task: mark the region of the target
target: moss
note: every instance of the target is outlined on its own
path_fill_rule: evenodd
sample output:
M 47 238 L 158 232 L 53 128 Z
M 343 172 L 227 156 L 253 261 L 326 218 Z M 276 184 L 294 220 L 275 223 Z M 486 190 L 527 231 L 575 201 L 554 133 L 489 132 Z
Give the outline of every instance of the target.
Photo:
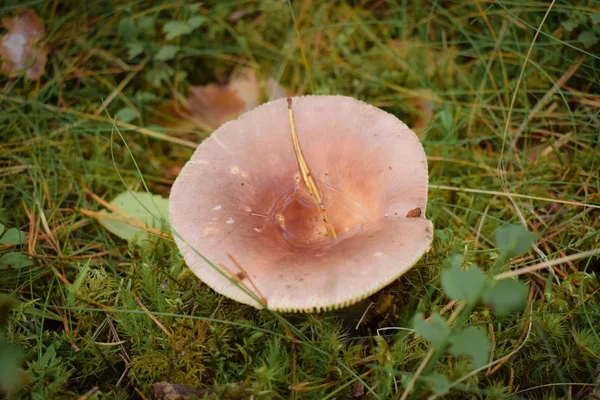
M 580 48 L 576 39 L 581 32 L 595 30 L 590 18 L 594 2 L 555 3 L 529 53 L 535 33 L 548 9 L 542 3 L 492 4 L 402 1 L 319 1 L 292 3 L 310 69 L 303 63 L 288 4 L 280 1 L 137 4 L 124 1 L 63 2 L 32 5 L 44 21 L 51 51 L 46 75 L 38 82 L 1 77 L 0 116 L 3 132 L 0 148 L 0 223 L 26 231 L 28 241 L 22 246 L 0 246 L 0 252 L 19 251 L 32 255 L 33 267 L 1 270 L 0 290 L 27 305 L 13 310 L 6 327 L 10 339 L 24 351 L 24 385 L 17 398 L 78 398 L 97 385 L 96 398 L 133 398 L 139 391 L 149 398 L 152 384 L 162 381 L 184 384 L 213 393 L 233 385 L 240 397 L 288 398 L 293 388 L 297 399 L 348 398 L 364 389 L 364 398 L 395 398 L 428 351 L 430 345 L 410 332 L 411 318 L 418 310 L 428 315 L 443 311 L 449 301 L 442 291 L 439 278 L 449 254 L 462 253 L 466 265 L 478 265 L 486 272 L 497 254 L 493 244 L 493 229 L 506 222 L 520 223 L 519 212 L 538 237 L 538 246 L 550 259 L 600 247 L 600 212 L 583 204 L 598 205 L 597 87 L 594 49 Z M 183 165 L 193 150 L 125 129 L 118 134 L 111 123 L 90 118 L 147 54 L 149 62 L 112 100 L 101 117 L 134 105 L 141 115 L 136 124 L 154 129 L 155 107 L 192 85 L 218 81 L 243 63 L 270 74 L 297 93 L 343 94 L 357 97 L 394 113 L 413 126 L 421 117 L 411 98 L 426 101 L 433 114 L 418 133 L 429 157 L 430 187 L 427 215 L 435 224 L 434 247 L 413 270 L 354 309 L 315 315 L 277 315 L 238 304 L 215 293 L 192 275 L 172 241 L 157 240 L 141 248 L 118 239 L 80 211 L 101 209 L 84 189 L 109 200 L 127 188 L 142 188 L 136 162 L 151 192 L 167 194 L 174 175 L 171 167 Z M 478 373 L 455 386 L 445 398 L 564 398 L 566 384 L 593 384 L 600 355 L 600 302 L 597 258 L 557 265 L 558 282 L 545 271 L 521 277 L 532 290 L 531 319 L 526 313 L 501 317 L 479 305 L 465 323 L 485 329 L 495 337 L 494 360 L 515 352 L 494 374 Z M 184 20 L 193 13 L 207 18 L 195 33 L 167 42 L 162 29 L 167 22 Z M 443 357 L 433 369 L 451 380 L 466 376 L 472 368 L 467 358 Z M 129 59 L 130 38 L 117 35 L 122 20 L 134 20 L 142 32 L 135 40 L 145 45 L 143 54 Z M 578 70 L 538 113 L 531 112 L 567 70 L 577 64 Z M 505 271 L 541 261 L 537 252 L 531 252 L 502 266 Z M 159 61 L 153 57 L 163 45 L 178 45 L 181 50 L 173 60 Z M 198 143 L 208 132 L 170 132 Z M 587 17 L 569 32 L 562 23 L 575 15 Z M 414 398 L 424 398 L 432 393 L 426 384 Z M 580 398 L 590 395 L 590 387 L 582 387 Z M 520 195 L 511 202 L 504 191 Z M 515 136 L 527 119 L 518 141 Z

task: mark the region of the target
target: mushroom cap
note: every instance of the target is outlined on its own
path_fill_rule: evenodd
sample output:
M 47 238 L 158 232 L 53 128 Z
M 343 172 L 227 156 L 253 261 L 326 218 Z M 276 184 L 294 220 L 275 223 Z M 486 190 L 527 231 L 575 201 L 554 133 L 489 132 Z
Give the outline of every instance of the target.
M 199 278 L 217 292 L 241 302 L 260 308 L 261 304 L 239 288 L 241 284 L 263 299 L 267 307 L 272 310 L 312 312 L 348 306 L 385 287 L 411 268 L 430 247 L 433 235 L 431 222 L 425 218 L 428 178 L 426 156 L 417 136 L 404 124 L 392 115 L 358 100 L 342 96 L 302 96 L 293 98 L 292 107 L 301 148 L 320 193 L 327 213 L 338 234 L 338 239 L 329 238 L 318 211 L 300 178 L 291 135 L 286 99 L 279 99 L 262 105 L 223 125 L 201 143 L 176 180 L 171 191 L 169 213 L 175 240 L 188 265 Z M 205 261 L 204 256 L 232 278 L 229 279 Z

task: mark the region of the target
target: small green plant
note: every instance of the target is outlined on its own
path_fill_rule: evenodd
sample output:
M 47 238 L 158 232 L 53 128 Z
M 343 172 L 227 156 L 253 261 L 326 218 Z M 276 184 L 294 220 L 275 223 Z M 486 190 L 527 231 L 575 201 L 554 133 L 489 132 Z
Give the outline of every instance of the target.
M 473 326 L 463 327 L 480 301 L 494 309 L 497 315 L 501 316 L 522 310 L 526 303 L 527 287 L 519 281 L 511 279 L 495 280 L 494 277 L 508 260 L 527 251 L 533 243 L 536 236 L 517 225 L 506 225 L 498 228 L 495 233 L 495 243 L 500 252 L 493 265 L 488 270 L 487 275 L 476 266 L 466 269 L 462 269 L 463 259 L 462 255 L 453 255 L 448 258 L 448 268 L 442 272 L 441 281 L 444 293 L 452 300 L 458 302 L 454 312 L 448 319 L 434 313 L 429 321 L 425 321 L 423 313 L 417 313 L 413 319 L 413 327 L 416 334 L 425 338 L 431 343 L 432 348 L 408 382 L 405 394 L 407 395 L 414 387 L 418 389 L 417 378 L 422 375 L 421 380 L 428 383 L 432 391 L 437 395 L 443 395 L 449 391 L 450 385 L 446 377 L 437 373 L 430 374 L 434 365 L 447 351 L 454 356 L 466 355 L 470 357 L 472 365 L 475 369 L 483 367 L 488 359 L 491 345 L 490 340 L 484 330 Z

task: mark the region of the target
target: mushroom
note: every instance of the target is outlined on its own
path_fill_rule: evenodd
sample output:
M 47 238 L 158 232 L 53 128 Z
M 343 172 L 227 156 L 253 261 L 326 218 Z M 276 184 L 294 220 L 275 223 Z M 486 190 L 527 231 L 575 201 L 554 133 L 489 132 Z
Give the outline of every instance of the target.
M 411 268 L 430 247 L 432 240 L 432 223 L 425 218 L 428 178 L 426 155 L 417 137 L 405 124 L 392 115 L 358 100 L 342 96 L 302 96 L 293 98 L 293 118 L 301 149 L 320 196 L 323 208 L 337 233 L 332 236 L 324 222 L 320 209 L 303 181 L 295 151 L 286 100 L 280 99 L 262 105 L 223 125 L 199 146 L 174 183 L 169 202 L 170 219 L 176 242 L 188 265 L 197 276 L 216 291 L 240 302 L 277 311 L 311 312 L 345 307 L 365 298 L 391 283 Z

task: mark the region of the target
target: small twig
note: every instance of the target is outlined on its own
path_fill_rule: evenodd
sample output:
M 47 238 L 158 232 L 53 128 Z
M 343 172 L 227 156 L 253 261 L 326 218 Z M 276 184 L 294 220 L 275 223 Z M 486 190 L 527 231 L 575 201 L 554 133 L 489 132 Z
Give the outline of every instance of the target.
M 97 212 L 85 209 L 75 209 L 78 211 L 87 216 L 94 218 L 98 220 L 103 219 L 107 219 L 126 224 L 143 230 L 150 234 L 161 237 L 168 240 L 172 241 L 169 235 L 161 232 L 154 228 L 148 226 L 130 217 L 126 219 L 105 213 Z
M 553 260 L 514 270 L 499 274 L 493 277 L 495 280 L 499 280 L 518 276 L 530 273 L 567 262 L 569 261 L 573 261 L 598 255 L 600 255 L 600 248 L 595 249 L 563 257 Z
M 454 191 L 461 192 L 483 194 L 515 198 L 522 198 L 526 199 L 544 201 L 546 202 L 563 204 L 600 209 L 600 205 L 588 204 L 579 202 L 564 200 L 555 199 L 536 196 L 525 195 L 523 194 L 495 191 L 467 188 L 459 188 L 450 186 L 430 184 L 429 188 L 433 189 Z
M 134 389 L 138 395 L 143 399 L 141 400 L 148 400 L 147 396 L 146 398 L 145 396 L 141 390 L 140 391 L 137 387 L 135 388 Z
M 51 266 L 50 268 L 54 273 L 59 280 L 69 287 L 72 286 L 71 282 L 68 281 L 65 276 L 58 271 L 54 266 Z
M 359 330 L 358 329 L 364 320 L 369 310 L 374 304 L 373 302 L 370 302 L 369 306 L 366 308 L 358 322 L 356 326 L 355 325 L 355 330 Z
M 232 255 L 228 253 L 227 255 L 234 264 L 239 270 L 242 275 L 241 276 L 245 277 L 256 292 L 257 293 L 257 297 L 259 297 L 264 304 L 265 308 L 267 305 L 267 301 L 266 297 L 262 295 L 262 294 L 258 288 L 254 283 L 251 277 L 250 276 L 240 264 Z M 237 274 L 235 277 L 237 278 Z M 239 279 L 242 280 L 244 279 Z
M 73 336 L 71 334 L 67 318 L 67 313 L 64 309 L 63 312 L 63 325 L 66 337 L 70 343 L 72 348 L 75 352 L 79 352 L 80 348 L 75 344 Z M 64 302 L 63 300 L 63 304 L 64 306 Z
M 490 323 L 488 325 L 490 331 L 491 339 L 491 346 L 490 353 L 488 361 L 489 364 L 491 364 L 494 358 L 496 343 L 496 338 L 494 330 L 493 325 L 494 324 Z M 490 368 L 492 367 L 488 368 L 488 372 L 492 369 Z
M 489 210 L 490 206 L 488 203 L 482 215 L 478 224 L 476 233 L 475 242 L 475 247 L 479 246 L 478 245 L 481 232 L 485 219 Z
M 317 188 L 302 152 L 295 126 L 292 108 L 292 99 L 287 97 L 288 107 L 288 111 L 294 148 L 301 175 L 305 184 L 306 185 L 313 200 L 326 227 L 328 235 L 333 238 L 337 238 L 336 232 L 326 212 Z
M 163 330 L 167 336 L 171 337 L 172 333 L 153 315 L 150 312 L 146 307 L 141 301 L 139 297 L 135 297 L 135 300 L 142 309 L 152 320 L 157 326 Z
M 82 396 L 77 399 L 80 400 L 86 400 L 88 399 L 95 393 L 99 390 L 99 388 L 98 386 L 94 386 L 87 392 Z

